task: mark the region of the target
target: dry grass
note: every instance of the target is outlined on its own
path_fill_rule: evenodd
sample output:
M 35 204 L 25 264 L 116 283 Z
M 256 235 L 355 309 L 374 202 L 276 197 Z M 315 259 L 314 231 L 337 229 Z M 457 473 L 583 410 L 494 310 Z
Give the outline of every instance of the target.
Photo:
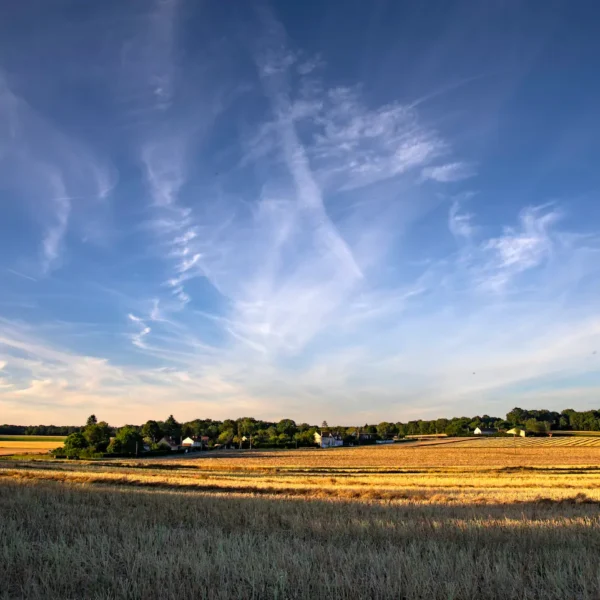
M 169 600 L 192 595 L 199 598 L 312 598 L 317 594 L 341 598 L 528 599 L 557 598 L 597 599 L 600 595 L 600 565 L 596 559 L 600 541 L 600 448 L 521 444 L 516 451 L 495 447 L 495 439 L 436 446 L 402 445 L 320 451 L 274 451 L 206 453 L 195 459 L 27 462 L 3 460 L 0 464 L 0 599 L 76 598 L 120 599 L 156 596 Z

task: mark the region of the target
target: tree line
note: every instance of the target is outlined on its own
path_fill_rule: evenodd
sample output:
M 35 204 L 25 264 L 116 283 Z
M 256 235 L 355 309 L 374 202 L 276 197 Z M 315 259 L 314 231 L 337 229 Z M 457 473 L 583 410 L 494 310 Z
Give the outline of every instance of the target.
M 28 426 L 0 425 L 0 435 L 68 435 L 62 451 L 73 456 L 94 456 L 100 454 L 139 454 L 145 447 L 157 451 L 159 441 L 164 437 L 169 437 L 179 444 L 185 437 L 205 437 L 208 447 L 298 447 L 314 445 L 314 433 L 324 428 L 340 436 L 348 443 L 354 443 L 361 434 L 369 434 L 370 441 L 415 435 L 444 434 L 455 436 L 471 435 L 476 427 L 506 430 L 516 426 L 534 433 L 542 433 L 554 430 L 600 431 L 600 410 L 580 411 L 566 409 L 560 412 L 545 410 L 528 410 L 517 407 L 508 412 L 505 419 L 487 415 L 471 417 L 443 418 L 431 420 L 413 420 L 406 422 L 384 422 L 359 426 L 329 426 L 324 422 L 321 427 L 305 423 L 297 424 L 292 418 L 273 422 L 246 417 L 221 421 L 209 419 L 197 419 L 181 423 L 171 415 L 163 421 L 150 420 L 142 425 L 131 425 L 115 428 L 91 415 L 85 426 Z

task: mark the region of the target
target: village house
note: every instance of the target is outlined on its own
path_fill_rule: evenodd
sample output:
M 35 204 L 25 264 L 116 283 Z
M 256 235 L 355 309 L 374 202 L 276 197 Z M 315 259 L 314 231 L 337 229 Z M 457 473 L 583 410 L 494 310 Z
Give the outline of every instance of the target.
M 171 436 L 166 436 L 159 440 L 157 444 L 159 447 L 166 448 L 170 449 L 171 451 L 175 451 L 179 450 L 180 446 Z
M 494 428 L 484 428 L 476 427 L 474 431 L 474 435 L 480 435 L 489 436 L 494 435 L 498 433 L 498 429 Z
M 201 450 L 208 447 L 209 436 L 191 436 L 193 437 L 188 437 L 183 440 L 181 445 L 185 448 L 189 448 L 199 450 Z
M 315 442 L 322 448 L 338 447 L 343 446 L 343 440 L 341 436 L 337 434 L 330 432 L 315 432 L 314 437 Z

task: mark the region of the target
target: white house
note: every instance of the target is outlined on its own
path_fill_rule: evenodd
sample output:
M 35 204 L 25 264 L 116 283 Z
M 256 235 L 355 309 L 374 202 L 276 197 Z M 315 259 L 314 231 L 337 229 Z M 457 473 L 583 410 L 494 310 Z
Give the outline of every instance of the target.
M 183 440 L 181 445 L 186 448 L 190 448 L 201 449 L 202 447 L 202 441 L 200 437 L 188 437 Z
M 474 435 L 482 435 L 486 436 L 498 434 L 498 430 L 494 428 L 481 428 L 477 427 L 474 431 Z
M 314 437 L 315 442 L 322 448 L 336 447 L 343 446 L 343 439 L 339 434 L 335 434 L 331 432 L 315 432 Z
M 184 439 L 182 442 L 181 446 L 185 448 L 191 448 L 195 449 L 200 450 L 204 448 L 208 448 L 209 438 L 208 436 L 192 436 Z

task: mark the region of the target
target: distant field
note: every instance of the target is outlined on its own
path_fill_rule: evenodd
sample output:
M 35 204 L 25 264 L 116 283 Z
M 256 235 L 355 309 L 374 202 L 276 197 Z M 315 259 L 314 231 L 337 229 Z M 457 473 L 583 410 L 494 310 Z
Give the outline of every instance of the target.
M 226 451 L 200 453 L 194 458 L 171 457 L 147 459 L 84 461 L 22 461 L 9 458 L 0 461 L 0 582 L 0 599 L 95 598 L 99 600 L 124 600 L 159 595 L 163 600 L 179 600 L 194 589 L 198 597 L 225 600 L 232 598 L 313 600 L 317 596 L 340 598 L 467 600 L 520 598 L 529 600 L 600 599 L 600 511 L 600 448 L 588 437 L 586 446 L 561 444 L 571 439 L 519 438 L 515 441 L 488 438 L 334 449 Z
M 51 437 L 39 436 L 0 436 L 0 456 L 19 454 L 42 454 L 47 452 L 62 445 L 64 441 L 65 437 L 55 436 Z
M 472 447 L 475 448 L 511 448 L 517 446 L 524 449 L 545 447 L 546 448 L 573 448 L 577 447 L 586 448 L 600 448 L 600 436 L 591 436 L 575 435 L 557 436 L 553 435 L 552 437 L 532 437 L 518 438 L 507 437 L 467 438 L 468 441 L 463 443 L 461 447 L 466 448 Z
M 11 435 L 0 435 L 0 442 L 10 441 L 19 442 L 57 442 L 62 443 L 67 436 L 43 436 Z

